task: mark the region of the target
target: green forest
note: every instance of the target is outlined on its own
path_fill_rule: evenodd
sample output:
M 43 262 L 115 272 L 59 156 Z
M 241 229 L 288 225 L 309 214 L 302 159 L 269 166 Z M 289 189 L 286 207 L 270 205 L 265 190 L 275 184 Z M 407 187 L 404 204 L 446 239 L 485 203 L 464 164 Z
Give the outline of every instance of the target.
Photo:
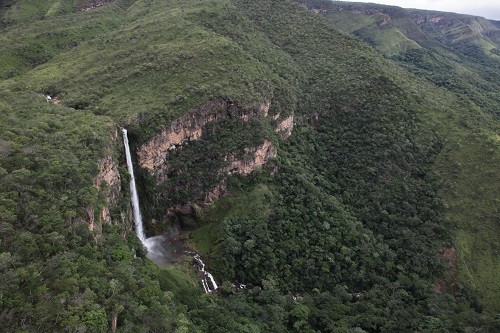
M 500 22 L 447 13 L 445 28 L 414 19 L 446 14 L 375 5 L 317 0 L 98 0 L 0 1 L 0 316 L 0 332 L 173 332 L 177 333 L 384 332 L 500 332 L 500 170 L 500 55 Z M 131 205 L 130 182 L 121 129 L 128 131 L 146 235 L 152 237 L 180 229 L 174 241 L 200 254 L 220 288 L 206 294 L 191 256 L 178 252 L 173 263 L 159 265 L 147 258 L 147 249 L 136 235 Z M 484 29 L 475 36 L 469 34 L 473 23 Z

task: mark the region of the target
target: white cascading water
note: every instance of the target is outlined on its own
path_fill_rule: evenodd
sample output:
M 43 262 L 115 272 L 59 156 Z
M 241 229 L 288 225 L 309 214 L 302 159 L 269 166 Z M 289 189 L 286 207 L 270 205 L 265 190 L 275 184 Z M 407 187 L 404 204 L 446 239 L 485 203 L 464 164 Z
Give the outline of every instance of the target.
M 124 127 L 122 130 L 126 156 L 127 166 L 128 171 L 130 175 L 130 186 L 133 214 L 136 232 L 137 236 L 147 248 L 146 239 L 144 232 L 142 219 L 136 185 L 132 160 L 129 144 L 127 131 Z
M 136 234 L 148 251 L 148 258 L 158 263 L 163 261 L 163 256 L 162 252 L 165 250 L 161 245 L 164 240 L 163 236 L 147 238 L 145 237 L 137 190 L 134 173 L 134 171 L 130 149 L 127 130 L 124 127 L 122 130 L 126 156 L 127 168 L 130 175 L 130 184 L 131 198 Z M 205 271 L 205 266 L 198 253 L 187 251 L 194 259 L 198 268 L 202 275 L 202 284 L 205 292 L 208 293 L 218 289 L 218 287 L 211 273 Z
M 206 294 L 214 291 L 219 288 L 212 274 L 206 271 L 204 262 L 201 259 L 200 255 L 194 252 L 188 251 L 185 252 L 192 256 L 195 261 L 198 268 L 198 269 L 202 275 L 202 285 Z

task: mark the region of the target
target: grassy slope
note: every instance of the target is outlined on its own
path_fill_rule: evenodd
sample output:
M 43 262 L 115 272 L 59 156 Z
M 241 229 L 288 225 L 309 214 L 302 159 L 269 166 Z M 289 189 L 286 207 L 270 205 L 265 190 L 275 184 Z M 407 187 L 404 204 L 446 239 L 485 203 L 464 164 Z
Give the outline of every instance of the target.
M 500 161 L 500 144 L 497 138 L 500 128 L 497 120 L 485 114 L 468 101 L 450 103 L 449 107 L 443 107 L 447 100 L 453 101 L 454 96 L 443 89 L 426 93 L 428 97 L 432 96 L 430 106 L 424 114 L 424 123 L 445 140 L 445 145 L 436 160 L 434 167 L 444 183 L 443 198 L 446 203 L 445 217 L 455 234 L 455 243 L 459 256 L 460 281 L 471 285 L 479 291 L 487 308 L 497 311 L 500 299 L 500 291 L 497 286 L 500 269 L 498 249 L 498 236 L 500 232 L 498 221 L 498 203 L 500 178 L 496 167 Z
M 189 234 L 188 244 L 196 248 L 197 251 L 203 255 L 208 256 L 212 253 L 218 250 L 218 246 L 221 239 L 220 222 L 229 217 L 243 220 L 252 218 L 257 219 L 268 219 L 272 212 L 270 207 L 272 196 L 272 192 L 267 184 L 259 184 L 245 192 L 235 192 L 228 196 L 221 199 L 203 213 L 199 218 L 202 226 Z
M 453 93 L 441 89 L 427 95 L 433 96 L 434 107 L 426 116 L 425 121 L 446 140 L 446 145 L 436 162 L 435 167 L 442 176 L 443 181 L 447 184 L 443 194 L 448 206 L 446 210 L 446 217 L 450 224 L 456 228 L 455 243 L 459 252 L 461 281 L 471 284 L 480 292 L 487 308 L 499 311 L 500 299 L 500 291 L 498 287 L 498 277 L 500 273 L 500 262 L 498 240 L 500 229 L 498 222 L 498 198 L 500 194 L 500 177 L 495 167 L 500 163 L 500 144 L 495 138 L 500 130 L 499 120 L 465 98 L 459 98 Z M 442 107 L 444 95 L 450 100 L 459 100 L 444 113 Z M 466 71 L 474 71 L 467 67 Z
M 481 292 L 486 308 L 498 310 L 500 302 L 500 290 L 498 286 L 498 278 L 500 271 L 498 240 L 500 229 L 498 222 L 499 210 L 498 199 L 500 195 L 500 177 L 496 166 L 500 163 L 500 144 L 496 136 L 500 130 L 500 126 L 490 126 L 496 120 L 484 119 L 480 122 L 470 116 L 465 121 L 462 116 L 460 121 L 452 125 L 448 122 L 441 124 L 443 133 L 446 133 L 452 143 L 440 155 L 435 167 L 448 182 L 448 186 L 444 191 L 444 197 L 449 206 L 446 212 L 446 217 L 450 224 L 456 228 L 455 237 L 455 243 L 459 252 L 461 281 L 468 283 Z
M 106 6 L 84 13 L 73 14 L 69 19 L 84 27 L 101 12 L 108 17 L 120 16 L 114 29 L 105 29 L 96 37 L 58 55 L 54 58 L 4 85 L 9 89 L 20 85 L 34 91 L 57 91 L 63 104 L 77 108 L 86 108 L 100 114 L 110 114 L 120 122 L 127 122 L 127 115 L 147 114 L 154 119 L 151 123 L 158 127 L 158 119 L 179 114 L 212 98 L 228 95 L 243 106 L 255 106 L 265 100 L 273 89 L 274 82 L 281 80 L 258 61 L 248 55 L 234 43 L 189 21 L 189 14 L 207 11 L 206 5 L 195 1 L 175 1 L 166 3 L 156 2 L 147 6 L 139 1 L 124 14 Z M 217 12 L 225 2 L 217 2 L 209 11 Z M 49 19 L 42 28 L 47 31 L 51 29 Z
M 389 17 L 383 14 L 365 15 L 360 15 L 346 11 L 341 13 L 335 12 L 328 12 L 323 15 L 331 20 L 335 26 L 342 27 L 342 30 L 360 38 L 366 41 L 381 53 L 389 55 L 395 55 L 410 49 L 417 49 L 421 47 L 399 30 L 397 26 L 392 26 L 381 29 L 378 27 L 377 23 Z
M 37 66 L 46 62 L 58 54 L 65 52 L 98 35 L 108 31 L 119 24 L 120 18 L 117 11 L 106 7 L 99 11 L 90 13 L 84 16 L 79 13 L 69 13 L 65 15 L 32 22 L 21 25 L 14 25 L 4 29 L 0 38 L 0 45 L 2 65 L 0 76 L 3 79 L 19 75 Z
M 87 112 L 79 112 L 47 103 L 42 95 L 31 92 L 3 92 L 0 96 L 2 144 L 2 168 L 6 190 L 11 186 L 10 177 L 15 177 L 16 171 L 21 175 L 25 172 L 31 176 L 19 178 L 19 186 L 29 190 L 25 197 L 20 197 L 16 194 L 11 199 L 26 203 L 32 201 L 30 205 L 25 206 L 25 217 L 32 215 L 37 216 L 45 207 L 53 205 L 53 209 L 75 210 L 81 215 L 81 208 L 93 202 L 98 202 L 97 195 L 92 188 L 92 178 L 97 172 L 96 161 L 103 156 L 103 148 L 110 147 L 105 143 L 114 123 L 109 117 L 97 116 Z M 90 196 L 77 197 L 78 190 L 90 190 Z M 5 214 L 20 215 L 6 208 Z M 71 175 L 72 181 L 60 179 Z M 75 198 L 70 202 L 64 202 L 69 196 Z M 8 197 L 13 194 L 1 193 Z M 62 202 L 60 197 L 66 197 Z M 60 219 L 54 215 L 55 220 Z

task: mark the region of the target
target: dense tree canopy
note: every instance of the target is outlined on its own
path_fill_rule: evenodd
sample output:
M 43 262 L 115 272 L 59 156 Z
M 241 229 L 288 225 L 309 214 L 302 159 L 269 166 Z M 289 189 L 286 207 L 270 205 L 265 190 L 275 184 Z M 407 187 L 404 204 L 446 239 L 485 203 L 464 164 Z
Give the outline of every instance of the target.
M 457 253 L 464 259 L 470 249 L 486 264 L 492 257 L 478 255 L 471 231 L 462 224 L 463 219 L 493 221 L 497 209 L 499 148 L 498 120 L 492 117 L 491 107 L 497 105 L 487 87 L 475 86 L 471 97 L 455 95 L 467 85 L 447 70 L 446 63 L 430 62 L 434 54 L 427 50 L 409 50 L 386 59 L 365 43 L 336 30 L 330 21 L 290 1 L 253 0 L 97 1 L 15 1 L 0 2 L 1 31 L 0 42 L 0 332 L 393 332 L 491 332 L 500 330 L 494 291 L 486 296 L 456 269 L 464 262 L 446 253 Z M 167 182 L 160 183 L 148 170 L 136 170 L 148 234 L 159 233 L 177 222 L 189 227 L 180 238 L 201 253 L 220 286 L 216 293 L 204 294 L 189 256 L 178 256 L 176 264 L 161 268 L 146 258 L 146 251 L 133 232 L 128 181 L 119 127 L 128 127 L 133 151 L 178 118 L 215 99 L 229 99 L 240 111 L 257 110 L 263 102 L 270 102 L 269 114 L 246 119 L 229 113 L 203 126 L 201 137 L 173 149 L 165 166 Z M 245 151 L 268 140 L 277 148 L 277 156 L 247 176 L 220 172 L 230 155 L 244 159 Z M 494 74 L 499 65 L 473 42 L 454 45 L 460 58 L 477 62 L 481 78 L 488 67 Z M 104 159 L 115 163 L 120 184 L 95 183 Z M 223 181 L 228 194 L 211 205 L 200 205 L 208 192 Z M 294 128 L 289 138 L 276 131 L 277 121 L 293 115 Z M 485 223 L 474 227 L 495 240 L 499 226 Z M 188 205 L 192 213 L 171 214 L 170 207 Z

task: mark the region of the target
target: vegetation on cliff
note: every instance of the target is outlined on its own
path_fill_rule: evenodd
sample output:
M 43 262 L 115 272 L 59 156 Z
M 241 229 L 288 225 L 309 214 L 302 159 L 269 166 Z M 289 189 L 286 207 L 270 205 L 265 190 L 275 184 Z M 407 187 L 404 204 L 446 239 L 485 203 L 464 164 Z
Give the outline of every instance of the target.
M 498 331 L 498 297 L 494 242 L 498 237 L 499 148 L 498 99 L 483 88 L 486 69 L 495 74 L 499 61 L 492 56 L 483 64 L 475 58 L 462 66 L 475 75 L 470 96 L 457 96 L 457 87 L 464 87 L 454 72 L 441 71 L 437 61 L 428 69 L 414 63 L 414 52 L 424 52 L 424 59 L 443 56 L 433 49 L 411 49 L 381 55 L 364 42 L 338 31 L 331 21 L 288 0 L 178 0 L 100 1 L 88 5 L 86 1 L 16 1 L 1 2 L 2 28 L 0 52 L 0 317 L 3 331 L 148 332 L 304 332 Z M 128 192 L 115 193 L 115 204 L 110 210 L 110 223 L 100 215 L 110 189 L 94 185 L 99 161 L 107 157 L 120 162 L 121 189 L 128 189 L 120 136 L 116 136 L 118 126 L 127 126 L 134 150 L 147 145 L 177 120 L 195 114 L 209 102 L 223 100 L 225 107 L 214 111 L 225 116 L 203 123 L 195 139 L 172 146 L 158 171 L 139 170 L 140 186 L 149 233 L 159 232 L 170 223 L 180 222 L 192 229 L 188 241 L 202 253 L 221 286 L 219 293 L 204 295 L 186 261 L 164 269 L 150 262 L 132 230 Z M 252 163 L 252 153 L 265 142 L 278 150 L 250 174 L 228 173 L 226 167 L 239 159 Z M 276 131 L 278 121 L 293 115 L 295 126 L 289 139 Z M 226 195 L 208 206 L 203 202 L 214 188 Z M 489 264 L 490 274 L 470 266 L 474 258 Z M 459 83 L 451 86 L 437 84 L 430 72 Z M 487 237 L 486 250 L 477 244 L 472 229 Z M 459 57 L 469 57 L 470 53 L 449 49 Z M 270 102 L 266 116 L 258 112 Z M 457 250 L 459 260 L 448 254 Z

